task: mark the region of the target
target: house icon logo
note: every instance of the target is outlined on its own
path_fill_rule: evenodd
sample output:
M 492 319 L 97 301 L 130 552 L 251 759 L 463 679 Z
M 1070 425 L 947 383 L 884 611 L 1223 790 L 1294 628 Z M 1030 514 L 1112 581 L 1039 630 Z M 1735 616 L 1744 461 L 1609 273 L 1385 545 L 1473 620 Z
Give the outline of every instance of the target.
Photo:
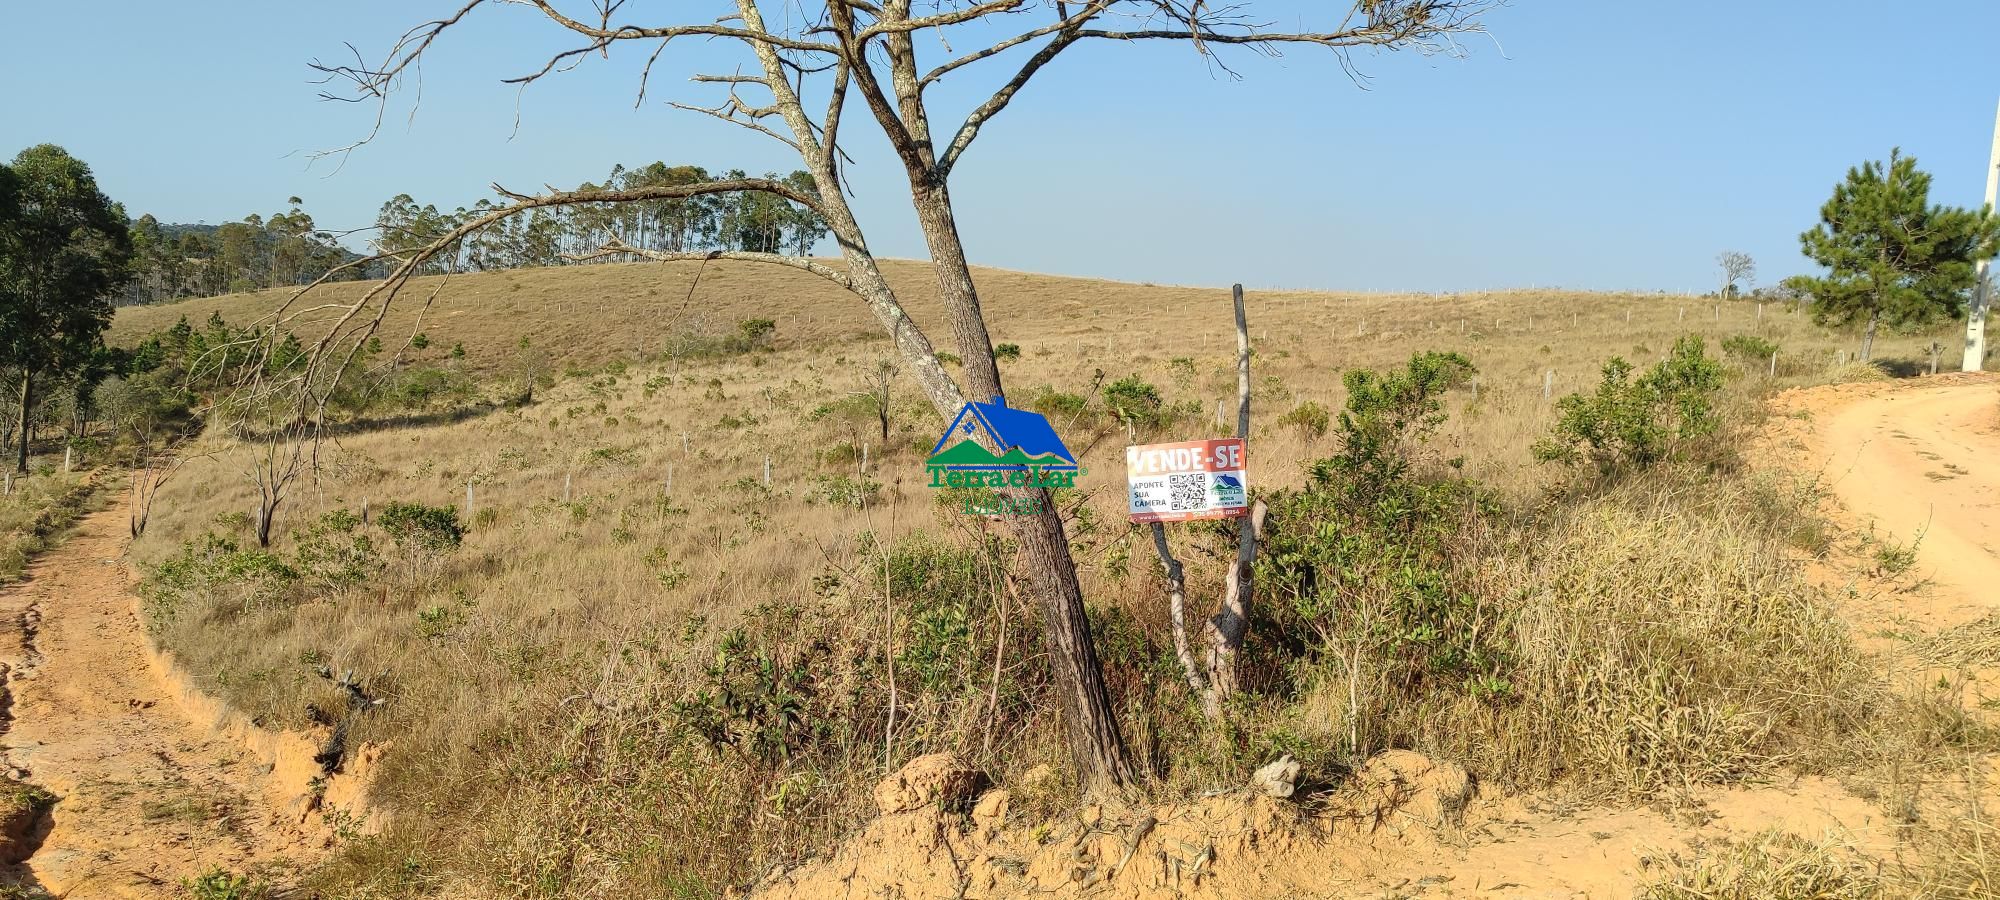
M 1072 487 L 1079 468 L 1074 457 L 1042 414 L 1010 408 L 1001 401 L 992 403 L 967 402 L 938 440 L 926 465 L 932 488 L 943 488 Z

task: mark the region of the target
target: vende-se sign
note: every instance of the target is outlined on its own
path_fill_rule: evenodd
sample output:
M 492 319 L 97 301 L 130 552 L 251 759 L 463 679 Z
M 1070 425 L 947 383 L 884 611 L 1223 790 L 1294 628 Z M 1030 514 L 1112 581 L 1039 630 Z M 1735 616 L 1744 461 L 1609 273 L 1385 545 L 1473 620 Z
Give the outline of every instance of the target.
M 1222 439 L 1127 447 L 1129 515 L 1134 523 L 1167 522 L 1241 517 L 1248 514 L 1244 443 L 1241 438 Z

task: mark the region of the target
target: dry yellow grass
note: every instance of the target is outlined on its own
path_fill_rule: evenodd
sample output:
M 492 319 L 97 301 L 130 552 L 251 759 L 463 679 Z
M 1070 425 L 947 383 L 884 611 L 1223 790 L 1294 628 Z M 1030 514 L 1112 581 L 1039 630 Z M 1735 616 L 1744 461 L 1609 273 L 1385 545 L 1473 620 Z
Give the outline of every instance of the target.
M 279 533 L 303 528 L 323 511 L 399 500 L 463 506 L 472 485 L 471 534 L 439 579 L 390 579 L 281 610 L 209 608 L 162 625 L 162 637 L 231 700 L 278 724 L 301 718 L 317 664 L 357 670 L 393 702 L 365 730 L 399 742 L 384 786 L 404 824 L 368 865 L 418 859 L 407 878 L 374 888 L 393 895 L 438 888 L 481 871 L 476 889 L 537 896 L 612 896 L 636 883 L 667 889 L 687 870 L 719 870 L 753 830 L 772 857 L 801 853 L 851 820 L 835 801 L 880 772 L 880 756 L 859 756 L 841 773 L 769 786 L 801 821 L 713 828 L 707 863 L 648 856 L 642 828 L 677 822 L 675 809 L 646 809 L 668 786 L 630 783 L 621 758 L 653 733 L 621 712 L 675 696 L 722 632 L 765 603 L 815 603 L 817 577 L 865 583 L 872 536 L 978 531 L 976 521 L 938 506 L 921 467 L 942 423 L 911 388 L 898 384 L 894 433 L 884 448 L 871 419 L 842 406 L 887 348 L 857 301 L 804 274 L 711 262 L 690 295 L 696 264 L 613 265 L 479 274 L 413 284 L 384 334 L 391 344 L 420 329 L 431 341 L 416 359 L 493 374 L 525 335 L 573 372 L 530 404 L 436 425 L 355 432 L 332 440 L 319 477 L 296 488 L 279 513 Z M 1555 395 L 1590 388 L 1605 357 L 1652 363 L 1682 334 L 1759 334 L 1782 347 L 1778 380 L 1750 361 L 1732 382 L 1736 395 L 1823 379 L 1850 338 L 1823 332 L 1781 307 L 1714 302 L 1677 296 L 1536 292 L 1451 296 L 1252 292 L 1249 309 L 1257 390 L 1250 476 L 1256 489 L 1296 486 L 1330 441 L 1272 421 L 1304 400 L 1338 411 L 1342 369 L 1395 366 L 1420 349 L 1460 350 L 1480 368 L 1478 392 L 1457 391 L 1437 449 L 1513 499 L 1537 498 L 1553 476 L 1526 451 L 1553 419 L 1542 378 L 1553 369 Z M 1024 349 L 1001 368 L 1017 405 L 1044 389 L 1090 395 L 1093 382 L 1137 374 L 1195 413 L 1141 441 L 1212 437 L 1215 402 L 1234 393 L 1228 292 L 978 271 L 995 340 Z M 1161 620 L 1149 549 L 1123 522 L 1123 430 L 1104 422 L 1055 423 L 1086 469 L 1073 534 L 1088 598 L 1130 611 L 1150 630 Z M 232 448 L 216 444 L 163 491 L 137 557 L 156 564 L 208 529 L 245 542 L 255 492 Z M 267 292 L 120 311 L 112 340 L 129 342 L 184 315 L 197 324 L 215 310 L 237 325 L 264 315 L 285 294 Z M 726 333 L 748 317 L 775 318 L 780 339 L 774 352 L 700 360 L 660 359 L 677 335 Z M 1032 709 L 999 750 L 970 748 L 987 765 L 1023 764 L 1058 730 L 1051 710 Z M 829 497 L 829 479 L 857 474 L 846 450 L 866 442 L 880 496 L 861 509 Z M 889 264 L 917 319 L 943 337 L 922 264 Z M 849 597 L 825 601 L 857 634 L 878 627 L 879 610 Z M 1929 336 L 1879 339 L 1880 356 L 1915 358 Z M 1189 587 L 1209 598 L 1220 572 L 1197 560 Z M 622 822 L 632 833 L 584 840 L 575 829 Z M 1725 722 L 1698 737 L 1716 741 L 1759 723 Z M 1129 725 L 1140 743 L 1157 723 L 1141 710 Z M 440 287 L 421 325 L 414 312 Z M 444 358 L 460 342 L 464 361 Z

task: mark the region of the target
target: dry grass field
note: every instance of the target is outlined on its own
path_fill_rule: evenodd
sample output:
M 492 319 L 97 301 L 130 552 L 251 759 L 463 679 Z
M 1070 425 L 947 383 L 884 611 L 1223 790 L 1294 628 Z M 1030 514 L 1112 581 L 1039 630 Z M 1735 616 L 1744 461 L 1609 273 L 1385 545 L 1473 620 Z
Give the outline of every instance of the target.
M 274 724 L 300 723 L 328 687 L 315 668 L 353 669 L 385 704 L 358 724 L 360 738 L 389 741 L 379 836 L 354 841 L 327 877 L 339 896 L 709 896 L 826 845 L 860 816 L 868 784 L 926 749 L 956 749 L 1004 779 L 1059 760 L 1055 712 L 1036 697 L 1035 621 L 995 576 L 996 530 L 939 502 L 921 467 L 943 424 L 910 386 L 897 384 L 887 445 L 859 393 L 887 346 L 857 301 L 806 275 L 722 262 L 524 270 L 418 281 L 402 298 L 385 335 L 429 338 L 404 358 L 497 380 L 523 338 L 554 356 L 559 377 L 527 404 L 330 437 L 321 471 L 280 506 L 275 553 L 292 559 L 327 512 L 407 502 L 457 506 L 468 530 L 455 553 L 395 547 L 376 534 L 367 577 L 207 583 L 166 612 L 151 594 L 157 634 L 226 698 Z M 1850 764 L 1880 687 L 1790 557 L 1810 486 L 1766 483 L 1747 473 L 1664 475 L 1585 496 L 1527 449 L 1550 428 L 1554 396 L 1592 388 L 1608 356 L 1652 364 L 1682 335 L 1763 337 L 1780 347 L 1775 378 L 1766 359 L 1730 360 L 1726 403 L 1739 421 L 1766 391 L 1843 377 L 1857 339 L 1816 328 L 1789 307 L 1681 296 L 1527 291 L 1449 296 L 1250 292 L 1255 394 L 1249 477 L 1257 492 L 1303 487 L 1310 462 L 1332 454 L 1331 436 L 1278 419 L 1307 401 L 1339 413 L 1345 369 L 1398 367 L 1417 350 L 1458 350 L 1479 367 L 1477 382 L 1449 394 L 1434 458 L 1457 459 L 1505 511 L 1477 527 L 1489 542 L 1458 570 L 1485 596 L 1513 598 L 1491 627 L 1507 630 L 1518 702 L 1488 703 L 1456 687 L 1408 683 L 1361 650 L 1314 668 L 1271 665 L 1272 690 L 1229 735 L 1202 730 L 1164 657 L 1164 607 L 1146 534 L 1125 524 L 1121 470 L 1126 430 L 1102 413 L 1101 386 L 1132 374 L 1158 387 L 1169 416 L 1141 442 L 1216 437 L 1215 405 L 1235 392 L 1227 290 L 1135 285 L 979 270 L 993 339 L 1022 348 L 1001 366 L 1014 406 L 1068 393 L 1091 402 L 1055 427 L 1088 470 L 1063 503 L 1126 729 L 1158 795 L 1195 793 L 1241 777 L 1241 762 L 1289 750 L 1329 777 L 1376 747 L 1415 744 L 1497 782 L 1653 799 L 1683 785 Z M 213 438 L 163 492 L 135 556 L 148 567 L 199 556 L 204 533 L 248 547 L 255 493 L 236 449 Z M 129 343 L 182 317 L 252 323 L 286 295 L 268 292 L 121 310 L 111 340 Z M 770 754 L 688 740 L 683 731 L 720 693 L 755 708 L 743 718 L 783 732 Z M 680 358 L 677 349 L 730 333 L 743 318 L 775 319 L 775 346 L 746 354 Z M 1177 530 L 1198 605 L 1212 601 L 1222 576 L 1199 528 Z M 944 335 L 919 262 L 887 270 L 934 338 Z M 1877 357 L 1911 370 L 1938 333 L 1878 339 Z M 1685 731 L 1634 750 L 1628 725 L 1691 709 Z M 829 705 L 852 721 L 797 724 L 801 711 Z M 1698 675 L 1622 691 L 1651 668 Z

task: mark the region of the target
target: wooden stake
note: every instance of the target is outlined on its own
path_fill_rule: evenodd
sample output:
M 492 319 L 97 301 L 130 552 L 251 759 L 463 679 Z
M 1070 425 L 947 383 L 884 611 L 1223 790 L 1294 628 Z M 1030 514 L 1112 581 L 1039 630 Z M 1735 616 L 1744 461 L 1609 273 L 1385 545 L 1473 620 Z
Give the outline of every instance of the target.
M 1969 305 L 1963 357 L 1961 367 L 1964 372 L 1980 372 L 1984 365 L 1986 344 L 1985 323 L 1991 300 L 1990 274 L 1991 259 L 1981 259 L 1976 264 L 1975 292 Z M 1994 209 L 2000 201 L 2000 110 L 1997 110 L 1993 140 L 1985 189 L 1985 206 Z
M 1775 379 L 1778 356 L 1777 350 L 1771 354 L 1769 365 L 1769 376 Z
M 468 521 L 472 518 L 475 506 L 474 483 L 469 479 L 466 485 L 466 517 Z
M 1553 378 L 1554 373 L 1552 369 L 1545 372 L 1544 385 L 1544 398 L 1548 399 L 1552 396 Z
M 63 468 L 64 475 L 69 475 L 72 471 L 73 447 L 66 446 Z
M 764 458 L 763 484 L 767 487 L 771 484 L 771 457 L 767 454 Z
M 570 502 L 571 498 L 571 488 L 572 478 L 571 474 L 566 472 L 564 478 L 562 493 L 562 502 L 566 504 Z

